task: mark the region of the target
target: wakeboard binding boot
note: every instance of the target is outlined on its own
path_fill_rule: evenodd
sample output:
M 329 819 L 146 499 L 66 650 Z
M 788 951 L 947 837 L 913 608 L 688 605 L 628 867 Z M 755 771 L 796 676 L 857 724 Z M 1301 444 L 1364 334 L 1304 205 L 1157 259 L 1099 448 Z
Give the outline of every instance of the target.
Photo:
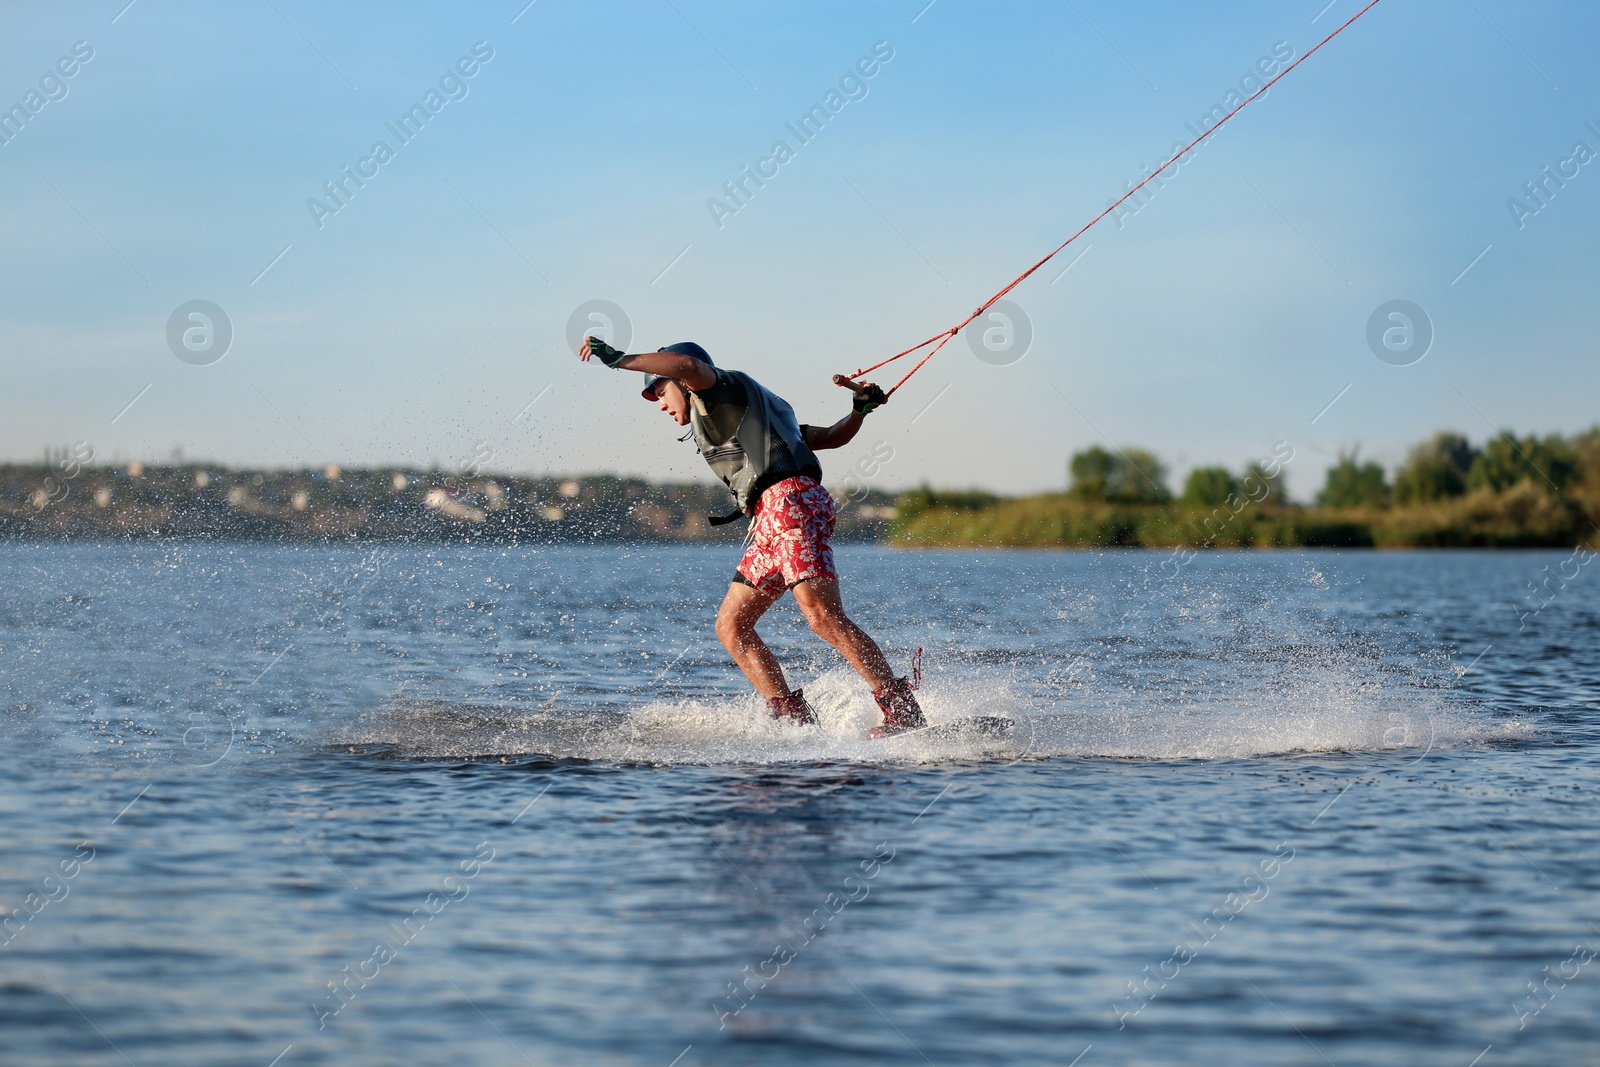
M 883 715 L 883 723 L 871 729 L 868 736 L 874 740 L 925 727 L 927 722 L 913 691 L 920 686 L 921 674 L 920 666 L 921 652 L 920 647 L 913 656 L 911 677 L 900 677 L 872 692 L 873 696 Z
M 802 688 L 782 696 L 767 698 L 768 712 L 776 719 L 788 718 L 800 726 L 815 725 L 819 722 L 814 711 L 804 697 Z

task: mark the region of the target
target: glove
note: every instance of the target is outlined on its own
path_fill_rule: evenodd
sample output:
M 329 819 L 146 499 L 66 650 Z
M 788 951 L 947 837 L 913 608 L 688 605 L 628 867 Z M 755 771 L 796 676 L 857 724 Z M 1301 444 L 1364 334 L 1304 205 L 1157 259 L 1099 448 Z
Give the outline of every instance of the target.
M 614 348 L 599 338 L 590 335 L 588 339 L 588 345 L 591 355 L 598 358 L 609 368 L 615 369 L 622 360 L 626 357 L 626 353 Z
M 854 398 L 852 408 L 854 412 L 863 416 L 867 415 L 886 403 L 888 398 L 882 389 L 877 384 L 867 383 Z

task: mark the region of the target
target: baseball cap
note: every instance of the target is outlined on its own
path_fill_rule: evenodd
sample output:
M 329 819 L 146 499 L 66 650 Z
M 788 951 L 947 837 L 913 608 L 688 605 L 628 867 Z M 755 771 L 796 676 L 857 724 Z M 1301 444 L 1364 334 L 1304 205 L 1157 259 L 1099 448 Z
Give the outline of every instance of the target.
M 679 342 L 662 348 L 657 351 L 685 355 L 700 361 L 711 367 L 715 366 L 711 356 L 699 345 L 693 342 Z M 653 391 L 656 384 L 666 376 L 651 374 L 647 374 L 644 386 L 641 393 L 642 397 L 653 402 L 658 400 Z

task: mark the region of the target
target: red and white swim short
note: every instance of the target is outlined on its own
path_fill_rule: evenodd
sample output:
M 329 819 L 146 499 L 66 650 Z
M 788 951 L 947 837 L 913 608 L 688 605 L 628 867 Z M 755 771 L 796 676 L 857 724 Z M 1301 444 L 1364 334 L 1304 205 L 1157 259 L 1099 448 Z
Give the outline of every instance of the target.
M 813 478 L 796 475 L 768 487 L 758 500 L 748 537 L 746 550 L 737 567 L 736 581 L 742 581 L 774 599 L 796 584 L 809 578 L 838 578 L 829 541 L 837 521 L 832 496 Z

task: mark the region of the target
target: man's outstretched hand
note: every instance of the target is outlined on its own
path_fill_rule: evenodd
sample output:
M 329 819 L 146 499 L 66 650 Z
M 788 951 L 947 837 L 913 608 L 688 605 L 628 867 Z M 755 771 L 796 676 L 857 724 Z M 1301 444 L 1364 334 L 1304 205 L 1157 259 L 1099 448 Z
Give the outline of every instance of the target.
M 852 409 L 855 413 L 865 416 L 886 403 L 888 398 L 884 391 L 877 385 L 870 382 L 858 383 L 843 375 L 834 375 L 832 380 L 837 385 L 851 389 L 854 395 Z
M 626 357 L 626 353 L 612 347 L 602 340 L 593 336 L 586 336 L 579 350 L 579 359 L 587 362 L 592 356 L 597 357 L 609 368 L 615 369 L 622 360 Z

